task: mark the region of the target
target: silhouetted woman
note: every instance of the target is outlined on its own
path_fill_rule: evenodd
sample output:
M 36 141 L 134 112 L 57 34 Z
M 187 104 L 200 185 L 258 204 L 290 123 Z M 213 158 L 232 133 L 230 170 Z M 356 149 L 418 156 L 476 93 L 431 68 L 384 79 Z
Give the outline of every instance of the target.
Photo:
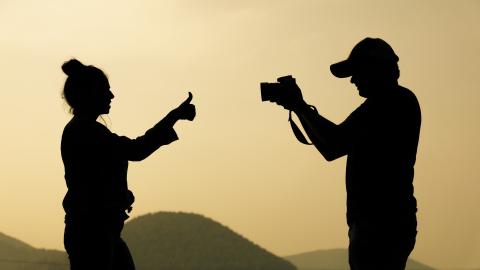
M 100 115 L 109 113 L 110 104 L 114 96 L 110 89 L 108 78 L 101 70 L 93 66 L 86 66 L 74 59 L 62 64 L 62 69 L 68 77 L 65 83 L 63 95 L 73 114 L 73 118 L 64 128 L 61 145 L 61 152 L 65 170 L 65 178 L 68 190 L 62 204 L 66 212 L 64 242 L 69 257 L 72 270 L 101 269 L 135 269 L 133 261 L 128 248 L 119 235 L 128 216 L 125 211 L 129 211 L 134 200 L 133 194 L 127 189 L 127 173 L 128 161 L 139 161 L 145 159 L 162 145 L 166 145 L 178 139 L 173 127 L 176 122 L 181 119 L 193 120 L 195 116 L 195 106 L 191 104 L 192 94 L 177 108 L 172 111 L 142 136 L 132 139 L 112 133 L 108 128 L 96 121 Z

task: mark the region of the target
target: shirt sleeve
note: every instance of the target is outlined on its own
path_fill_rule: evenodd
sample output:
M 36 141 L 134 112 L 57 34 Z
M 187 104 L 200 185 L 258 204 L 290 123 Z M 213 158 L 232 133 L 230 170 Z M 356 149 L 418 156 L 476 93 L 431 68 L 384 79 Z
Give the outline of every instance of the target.
M 114 153 L 118 155 L 123 159 L 131 161 L 139 161 L 145 159 L 162 146 L 167 145 L 179 139 L 173 127 L 161 121 L 153 127 L 147 130 L 145 134 L 134 139 L 129 138 L 125 136 L 120 136 L 109 131 L 109 140 L 112 144 L 111 146 Z

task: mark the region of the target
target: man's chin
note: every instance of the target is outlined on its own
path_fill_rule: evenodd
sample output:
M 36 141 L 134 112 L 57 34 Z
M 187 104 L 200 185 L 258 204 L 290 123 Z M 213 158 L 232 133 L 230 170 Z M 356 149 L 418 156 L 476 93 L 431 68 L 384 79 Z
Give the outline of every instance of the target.
M 369 96 L 363 91 L 359 90 L 359 96 L 366 98 Z

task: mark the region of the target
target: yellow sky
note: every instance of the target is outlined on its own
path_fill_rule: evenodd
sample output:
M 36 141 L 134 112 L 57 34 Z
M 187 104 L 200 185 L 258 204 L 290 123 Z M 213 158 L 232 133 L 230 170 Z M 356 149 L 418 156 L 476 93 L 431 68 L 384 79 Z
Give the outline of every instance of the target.
M 400 57 L 401 84 L 417 93 L 423 112 L 423 123 L 416 169 L 415 190 L 419 205 L 419 233 L 413 257 L 434 266 L 480 266 L 480 195 L 479 171 L 480 99 L 477 81 L 480 59 L 480 1 L 293 1 L 231 1 L 209 0 L 116 1 L 14 0 L 0 2 L 0 121 L 2 125 L 0 185 L 0 204 L 2 208 L 0 231 L 39 247 L 62 249 L 63 219 L 61 200 L 66 190 L 59 150 L 61 131 L 70 117 L 59 95 L 65 78 L 59 66 L 72 57 L 101 68 L 108 74 L 115 97 L 107 123 L 114 132 L 132 137 L 139 135 L 187 97 L 187 91 L 193 91 L 198 117 L 194 123 L 178 124 L 179 141 L 160 150 L 144 162 L 130 164 L 129 182 L 137 197 L 133 216 L 162 210 L 196 212 L 217 220 L 278 255 L 285 255 L 312 250 L 347 246 L 345 217 L 344 158 L 328 164 L 313 148 L 297 143 L 287 122 L 287 112 L 276 106 L 260 102 L 259 82 L 273 80 L 279 75 L 294 74 L 303 90 L 305 99 L 316 106 L 323 115 L 336 122 L 342 121 L 362 100 L 347 79 L 336 79 L 329 73 L 328 65 L 346 57 L 355 43 L 367 36 L 381 37 L 388 41 Z

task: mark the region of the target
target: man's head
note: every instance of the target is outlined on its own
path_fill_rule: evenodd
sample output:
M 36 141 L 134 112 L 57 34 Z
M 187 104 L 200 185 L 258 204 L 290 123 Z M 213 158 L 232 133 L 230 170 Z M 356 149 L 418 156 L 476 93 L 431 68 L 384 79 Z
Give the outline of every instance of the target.
M 367 98 L 376 94 L 383 89 L 396 84 L 399 77 L 398 57 L 393 50 L 390 45 L 383 40 L 378 38 L 365 38 L 356 45 L 352 50 L 348 58 L 345 60 L 331 65 L 330 69 L 333 75 L 340 78 L 352 77 L 351 82 L 356 85 L 360 95 Z

